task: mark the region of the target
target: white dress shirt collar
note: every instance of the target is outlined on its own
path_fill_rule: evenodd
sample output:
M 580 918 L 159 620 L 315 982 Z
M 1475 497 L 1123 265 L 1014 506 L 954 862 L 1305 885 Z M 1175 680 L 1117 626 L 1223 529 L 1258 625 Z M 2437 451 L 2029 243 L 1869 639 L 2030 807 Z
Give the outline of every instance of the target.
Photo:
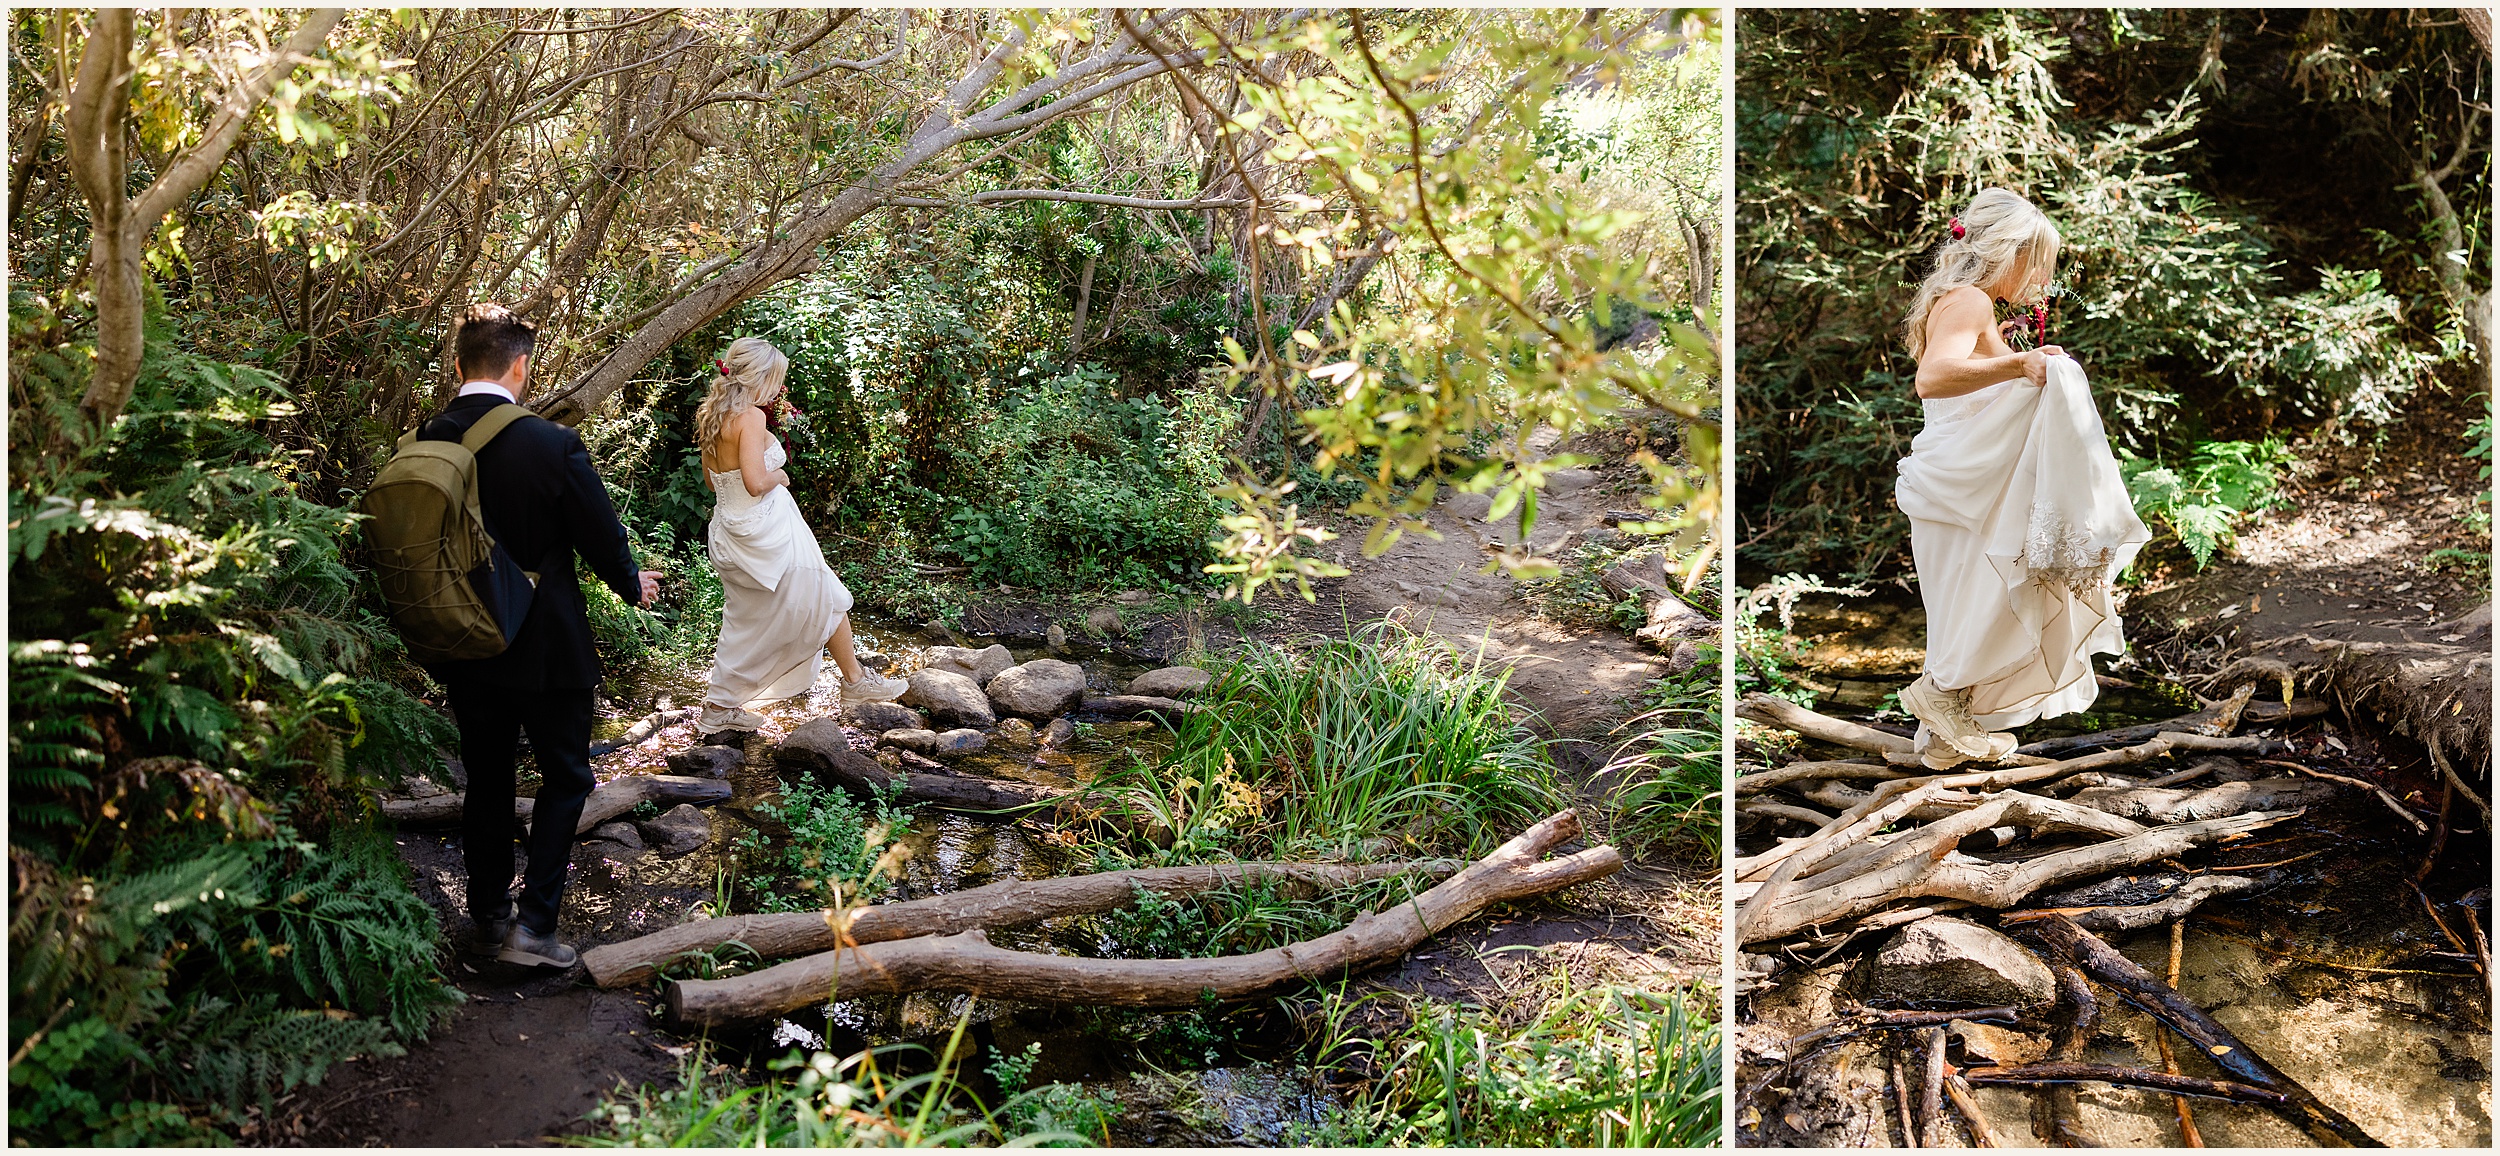
M 483 394 L 491 394 L 501 397 L 504 401 L 518 403 L 512 392 L 500 383 L 480 380 L 467 382 L 461 388 L 457 396 L 462 397 Z

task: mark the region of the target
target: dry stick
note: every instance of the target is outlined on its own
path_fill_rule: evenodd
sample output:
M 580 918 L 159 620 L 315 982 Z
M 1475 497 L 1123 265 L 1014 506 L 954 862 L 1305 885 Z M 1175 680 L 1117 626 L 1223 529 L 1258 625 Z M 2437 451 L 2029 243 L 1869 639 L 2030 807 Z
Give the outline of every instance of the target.
M 981 930 L 846 947 L 723 980 L 677 980 L 666 987 L 673 1022 L 712 1025 L 776 1015 L 834 999 L 928 991 L 955 991 L 991 999 L 1136 1007 L 1191 1007 L 1206 997 L 1240 999 L 1361 969 L 1402 955 L 1431 936 L 1497 903 L 1536 895 L 1609 875 L 1622 868 L 1620 853 L 1602 846 L 1543 863 L 1538 857 L 1581 833 L 1576 813 L 1565 811 L 1547 818 L 1476 863 L 1409 901 L 1358 917 L 1342 930 L 1312 940 L 1248 955 L 1209 959 L 1107 960 L 1031 953 L 994 947 Z
M 2036 756 L 2063 755 L 2074 751 L 2135 744 L 2167 731 L 2217 735 L 2227 734 L 2238 727 L 2244 713 L 2250 710 L 2255 684 L 2251 682 L 2229 697 L 2195 713 L 2168 720 L 2088 734 L 2042 740 L 2019 747 L 2017 753 Z M 2276 722 L 2325 714 L 2325 704 L 2317 700 L 2297 700 L 2288 711 L 2268 712 L 2263 721 Z
M 1791 1037 L 1783 1048 L 1791 1063 L 1803 1056 L 1866 1032 L 1903 1030 L 1946 1024 L 1956 1021 L 2017 1023 L 2020 1010 L 2010 1005 L 1990 1008 L 1938 1011 L 1900 1011 L 1876 1009 L 1861 1009 Z
M 2062 958 L 2116 989 L 2126 1000 L 2200 1048 L 2220 1069 L 2235 1078 L 2281 1094 L 2287 1099 L 2276 1109 L 2324 1145 L 2383 1147 L 2356 1124 L 2320 1100 L 2297 1081 L 2279 1070 L 2185 997 L 2070 920 L 2052 918 L 2022 929 L 2058 958 Z
M 2461 911 L 2472 934 L 2472 942 L 2476 957 L 2480 962 L 2483 972 L 2487 975 L 2489 971 L 2490 957 L 2488 938 L 2474 912 L 2471 902 L 2461 905 Z
M 2470 957 L 2478 973 L 2488 976 L 2487 959 L 2480 953 L 2472 950 L 2446 923 L 2417 881 L 2408 879 L 2408 884 L 2424 907 L 2433 922 L 2454 947 L 2459 955 Z
M 1899 1048 L 1894 1048 L 1890 1063 L 1903 1148 L 1916 1148 L 1921 1146 L 1919 1131 L 1915 1126 L 1909 1087 Z
M 664 727 L 678 721 L 694 719 L 700 714 L 700 708 L 684 708 L 674 710 L 654 712 L 642 719 L 614 739 L 597 741 L 590 744 L 588 757 L 597 758 L 646 741 Z
M 1942 1147 L 1942 1098 L 1945 1068 L 1946 1026 L 1937 1025 L 1924 1030 L 1925 1052 L 1918 1115 L 1921 1147 Z
M 697 921 L 581 953 L 592 982 L 605 989 L 640 982 L 677 959 L 735 943 L 768 960 L 831 950 L 843 942 L 865 943 L 1022 925 L 1062 916 L 1098 913 L 1128 907 L 1141 889 L 1168 897 L 1187 895 L 1254 880 L 1271 880 L 1313 887 L 1336 887 L 1413 872 L 1441 878 L 1463 866 L 1455 861 L 1361 865 L 1276 863 L 1238 863 L 1117 871 L 1055 879 L 1003 881 L 943 895 L 851 910 L 844 930 L 834 928 L 845 912 L 823 911 L 731 916 Z
M 2049 1058 L 2053 1062 L 2071 1062 L 2079 1059 L 2096 1033 L 2100 1017 L 2099 1004 L 2082 972 L 2070 964 L 2053 958 L 2048 961 L 2062 1000 L 2060 1017 Z M 2068 1147 L 2097 1147 L 2081 1127 L 2079 1094 L 2070 1086 L 2051 1084 L 2034 1104 L 2034 1127 L 2039 1136 L 2053 1144 Z
M 2259 764 L 2276 766 L 2324 780 L 2341 783 L 2371 791 L 2391 810 L 2413 827 L 2419 834 L 2429 834 L 2430 827 L 2403 805 L 2401 801 L 2382 787 L 2364 780 L 2317 770 L 2299 764 L 2273 759 L 2257 759 Z
M 1915 754 L 1912 739 L 1830 717 L 1786 701 L 1756 692 L 1747 695 L 1734 712 L 1741 718 L 1791 731 L 1819 741 L 1882 755 L 1892 753 Z
M 1849 779 L 1886 780 L 1921 776 L 1922 772 L 1906 770 L 1870 760 L 1841 760 L 1837 761 L 1806 761 L 1740 776 L 1733 785 L 1737 795 L 1753 794 L 1770 787 L 1794 781 L 1818 779 Z
M 2184 920 L 2174 919 L 2169 928 L 2170 946 L 2166 980 L 2175 990 L 2178 985 L 2183 951 Z M 2173 1097 L 2184 1146 L 2194 1148 L 2205 1147 L 2196 1127 L 2187 1096 L 2175 1093 Z M 2158 1032 L 2156 1036 L 2165 1074 L 2176 1076 L 2180 1073 L 2167 1032 Z
M 1945 1076 L 1945 1089 L 1956 1109 L 1963 1118 L 1970 1132 L 1974 1147 L 1993 1148 L 2001 1146 L 1976 1102 L 1972 1089 L 1961 1072 L 1948 1070 Z
M 2199 1096 L 2281 1109 L 2288 1105 L 2289 1096 L 2275 1091 L 2239 1083 L 2080 1062 L 2051 1062 L 2013 1067 L 1967 1069 L 1961 1074 L 1973 1084 L 2032 1085 L 2071 1091 L 2071 1085 L 2078 1082 L 2100 1082 L 2165 1091 L 2182 1096 Z
M 2427 878 L 2443 850 L 2450 831 L 2450 818 L 2454 795 L 2454 787 L 2443 778 L 2441 787 L 2440 802 L 2434 836 L 2423 860 L 2412 879 L 2417 886 Z
M 2430 759 L 2441 772 L 2445 780 L 2483 813 L 2485 823 L 2489 824 L 2492 818 L 2492 810 L 2490 804 L 2470 788 L 2444 756 L 2436 742 L 2425 744 Z

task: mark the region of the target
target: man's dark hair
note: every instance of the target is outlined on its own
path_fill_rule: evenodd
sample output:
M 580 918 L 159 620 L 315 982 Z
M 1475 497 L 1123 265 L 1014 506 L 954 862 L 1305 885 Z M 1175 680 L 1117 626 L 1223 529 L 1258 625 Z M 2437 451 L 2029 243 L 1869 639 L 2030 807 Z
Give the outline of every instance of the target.
M 482 303 L 470 306 L 459 316 L 455 340 L 455 354 L 458 374 L 472 380 L 502 377 L 516 360 L 534 352 L 535 326 L 516 316 L 500 304 Z

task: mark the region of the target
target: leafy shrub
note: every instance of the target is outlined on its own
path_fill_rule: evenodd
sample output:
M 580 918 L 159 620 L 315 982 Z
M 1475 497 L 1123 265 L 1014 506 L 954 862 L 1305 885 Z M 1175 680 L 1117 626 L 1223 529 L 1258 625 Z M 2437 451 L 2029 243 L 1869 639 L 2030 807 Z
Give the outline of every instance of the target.
M 889 844 L 906 829 L 910 815 L 887 800 L 867 805 L 840 791 L 802 780 L 785 784 L 779 797 L 756 804 L 754 813 L 787 829 L 785 837 L 769 838 L 760 830 L 749 830 L 737 844 L 746 873 L 742 883 L 754 898 L 755 910 L 770 912 L 816 910 L 837 904 L 871 901 L 891 887 L 891 862 L 885 859 Z
M 2183 468 L 2176 469 L 2128 454 L 2121 457 L 2121 472 L 2136 510 L 2148 524 L 2168 529 L 2192 555 L 2199 570 L 2205 567 L 2217 551 L 2230 545 L 2242 520 L 2277 503 L 2281 475 L 2296 459 L 2280 440 L 2270 439 L 2260 442 L 2230 441 L 2198 443 Z

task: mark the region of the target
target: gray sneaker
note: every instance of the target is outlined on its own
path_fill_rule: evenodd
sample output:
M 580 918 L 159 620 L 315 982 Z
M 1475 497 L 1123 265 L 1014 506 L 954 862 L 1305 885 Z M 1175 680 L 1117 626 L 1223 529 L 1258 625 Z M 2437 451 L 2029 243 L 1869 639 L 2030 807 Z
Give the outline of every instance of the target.
M 863 670 L 863 679 L 855 680 L 844 678 L 840 694 L 840 701 L 845 704 L 891 701 L 909 690 L 910 685 L 906 680 L 883 677 L 873 672 Z
M 1900 705 L 1926 727 L 1935 743 L 1943 745 L 1970 759 L 1991 758 L 1993 745 L 1987 732 L 1983 731 L 1969 713 L 1967 692 L 1946 691 L 1936 686 L 1927 675 L 1922 675 L 1899 693 Z
M 496 955 L 503 962 L 545 967 L 570 968 L 578 962 L 578 951 L 559 941 L 553 933 L 543 934 L 535 933 L 514 919 Z

